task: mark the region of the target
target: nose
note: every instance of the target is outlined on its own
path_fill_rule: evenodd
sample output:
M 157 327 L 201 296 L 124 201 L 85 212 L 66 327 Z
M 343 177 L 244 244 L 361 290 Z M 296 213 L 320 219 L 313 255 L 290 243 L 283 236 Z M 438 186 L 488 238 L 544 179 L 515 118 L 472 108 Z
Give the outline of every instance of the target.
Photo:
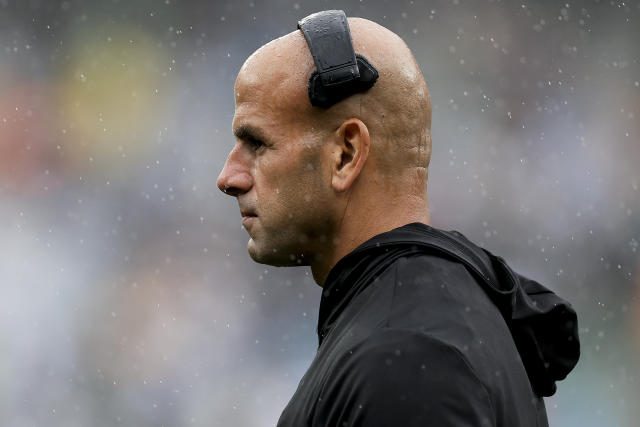
M 251 175 L 249 165 L 244 163 L 239 150 L 237 150 L 237 145 L 230 153 L 221 172 L 220 173 L 217 180 L 217 185 L 220 190 L 226 194 L 231 196 L 236 197 L 249 191 L 254 183 Z

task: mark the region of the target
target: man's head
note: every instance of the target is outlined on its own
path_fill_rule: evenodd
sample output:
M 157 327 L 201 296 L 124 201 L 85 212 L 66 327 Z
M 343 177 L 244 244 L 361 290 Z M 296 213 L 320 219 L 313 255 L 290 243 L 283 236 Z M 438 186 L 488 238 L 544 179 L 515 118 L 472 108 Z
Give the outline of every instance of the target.
M 379 71 L 379 79 L 371 89 L 351 96 L 326 109 L 311 106 L 306 86 L 315 65 L 303 34 L 298 30 L 268 43 L 249 57 L 240 70 L 235 85 L 235 111 L 233 126 L 236 142 L 218 179 L 218 187 L 227 194 L 237 197 L 244 225 L 251 238 L 248 244 L 249 255 L 257 262 L 274 265 L 309 265 L 334 258 L 335 247 L 347 246 L 353 249 L 365 236 L 372 237 L 377 229 L 394 228 L 400 217 L 428 219 L 426 194 L 427 172 L 431 150 L 430 126 L 431 110 L 428 91 L 420 70 L 410 50 L 398 36 L 380 25 L 364 19 L 348 18 L 355 53 L 365 56 Z M 366 232 L 357 232 L 362 226 Z

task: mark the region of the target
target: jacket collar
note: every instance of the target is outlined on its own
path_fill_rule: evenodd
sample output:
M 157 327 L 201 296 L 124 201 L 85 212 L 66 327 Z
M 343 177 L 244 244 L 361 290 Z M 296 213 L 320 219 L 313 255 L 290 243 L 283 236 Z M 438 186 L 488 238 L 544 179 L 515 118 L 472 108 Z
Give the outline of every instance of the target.
M 399 258 L 424 253 L 456 260 L 461 263 L 473 274 L 477 281 L 500 311 L 511 333 L 533 387 L 538 395 L 551 396 L 556 390 L 555 380 L 564 379 L 578 361 L 580 350 L 576 312 L 568 302 L 537 282 L 515 273 L 502 258 L 474 244 L 457 231 L 443 231 L 422 223 L 414 222 L 375 236 L 363 243 L 336 263 L 327 276 L 321 298 L 317 330 L 320 345 L 331 330 L 335 322 L 354 297 L 363 291 L 389 266 Z
M 425 251 L 417 243 L 429 244 L 437 248 L 445 240 L 440 231 L 426 224 L 414 222 L 377 235 L 364 242 L 337 262 L 330 271 L 325 282 L 321 298 L 317 331 L 320 345 L 331 329 L 335 321 L 348 305 L 353 298 L 360 293 L 387 267 L 400 257 Z

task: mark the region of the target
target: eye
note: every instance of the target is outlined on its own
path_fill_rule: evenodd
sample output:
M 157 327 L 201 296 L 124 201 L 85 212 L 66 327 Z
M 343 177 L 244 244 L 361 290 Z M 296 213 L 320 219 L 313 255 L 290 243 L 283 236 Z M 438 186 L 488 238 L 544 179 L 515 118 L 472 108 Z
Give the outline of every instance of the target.
M 256 151 L 265 145 L 261 140 L 253 138 L 249 138 L 251 139 L 248 139 L 248 142 L 253 151 Z

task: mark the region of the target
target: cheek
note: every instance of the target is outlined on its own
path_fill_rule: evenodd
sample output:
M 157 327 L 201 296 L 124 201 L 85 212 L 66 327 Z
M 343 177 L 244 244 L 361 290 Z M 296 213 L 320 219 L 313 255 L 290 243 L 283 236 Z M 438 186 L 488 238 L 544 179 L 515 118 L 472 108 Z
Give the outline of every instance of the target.
M 276 177 L 270 184 L 271 194 L 268 198 L 272 200 L 280 208 L 286 209 L 289 214 L 294 215 L 298 215 L 302 212 L 313 213 L 308 210 L 317 208 L 317 204 L 324 196 L 322 181 L 319 171 L 302 166 L 297 168 L 291 168 L 286 174 L 282 174 Z
M 323 176 L 322 171 L 318 166 L 311 163 L 307 163 L 303 165 L 302 169 L 299 173 L 299 179 L 297 179 L 295 185 L 297 194 L 296 198 L 300 207 L 309 211 L 307 215 L 324 215 L 324 213 L 330 206 L 331 202 L 328 191 L 329 187 Z
M 294 198 L 299 191 L 296 187 L 297 181 L 294 171 L 286 164 L 280 164 L 273 161 L 265 161 L 258 164 L 255 170 L 254 178 L 254 185 L 255 195 L 259 213 L 263 220 L 269 223 L 280 220 L 287 215 Z
M 263 209 L 263 214 L 267 217 L 289 220 L 296 216 L 304 215 L 306 217 L 312 215 L 328 201 L 327 184 L 324 179 L 321 161 L 318 158 L 319 153 L 305 153 L 281 152 L 278 158 L 263 158 L 256 166 L 254 183 L 257 195 L 259 208 Z

